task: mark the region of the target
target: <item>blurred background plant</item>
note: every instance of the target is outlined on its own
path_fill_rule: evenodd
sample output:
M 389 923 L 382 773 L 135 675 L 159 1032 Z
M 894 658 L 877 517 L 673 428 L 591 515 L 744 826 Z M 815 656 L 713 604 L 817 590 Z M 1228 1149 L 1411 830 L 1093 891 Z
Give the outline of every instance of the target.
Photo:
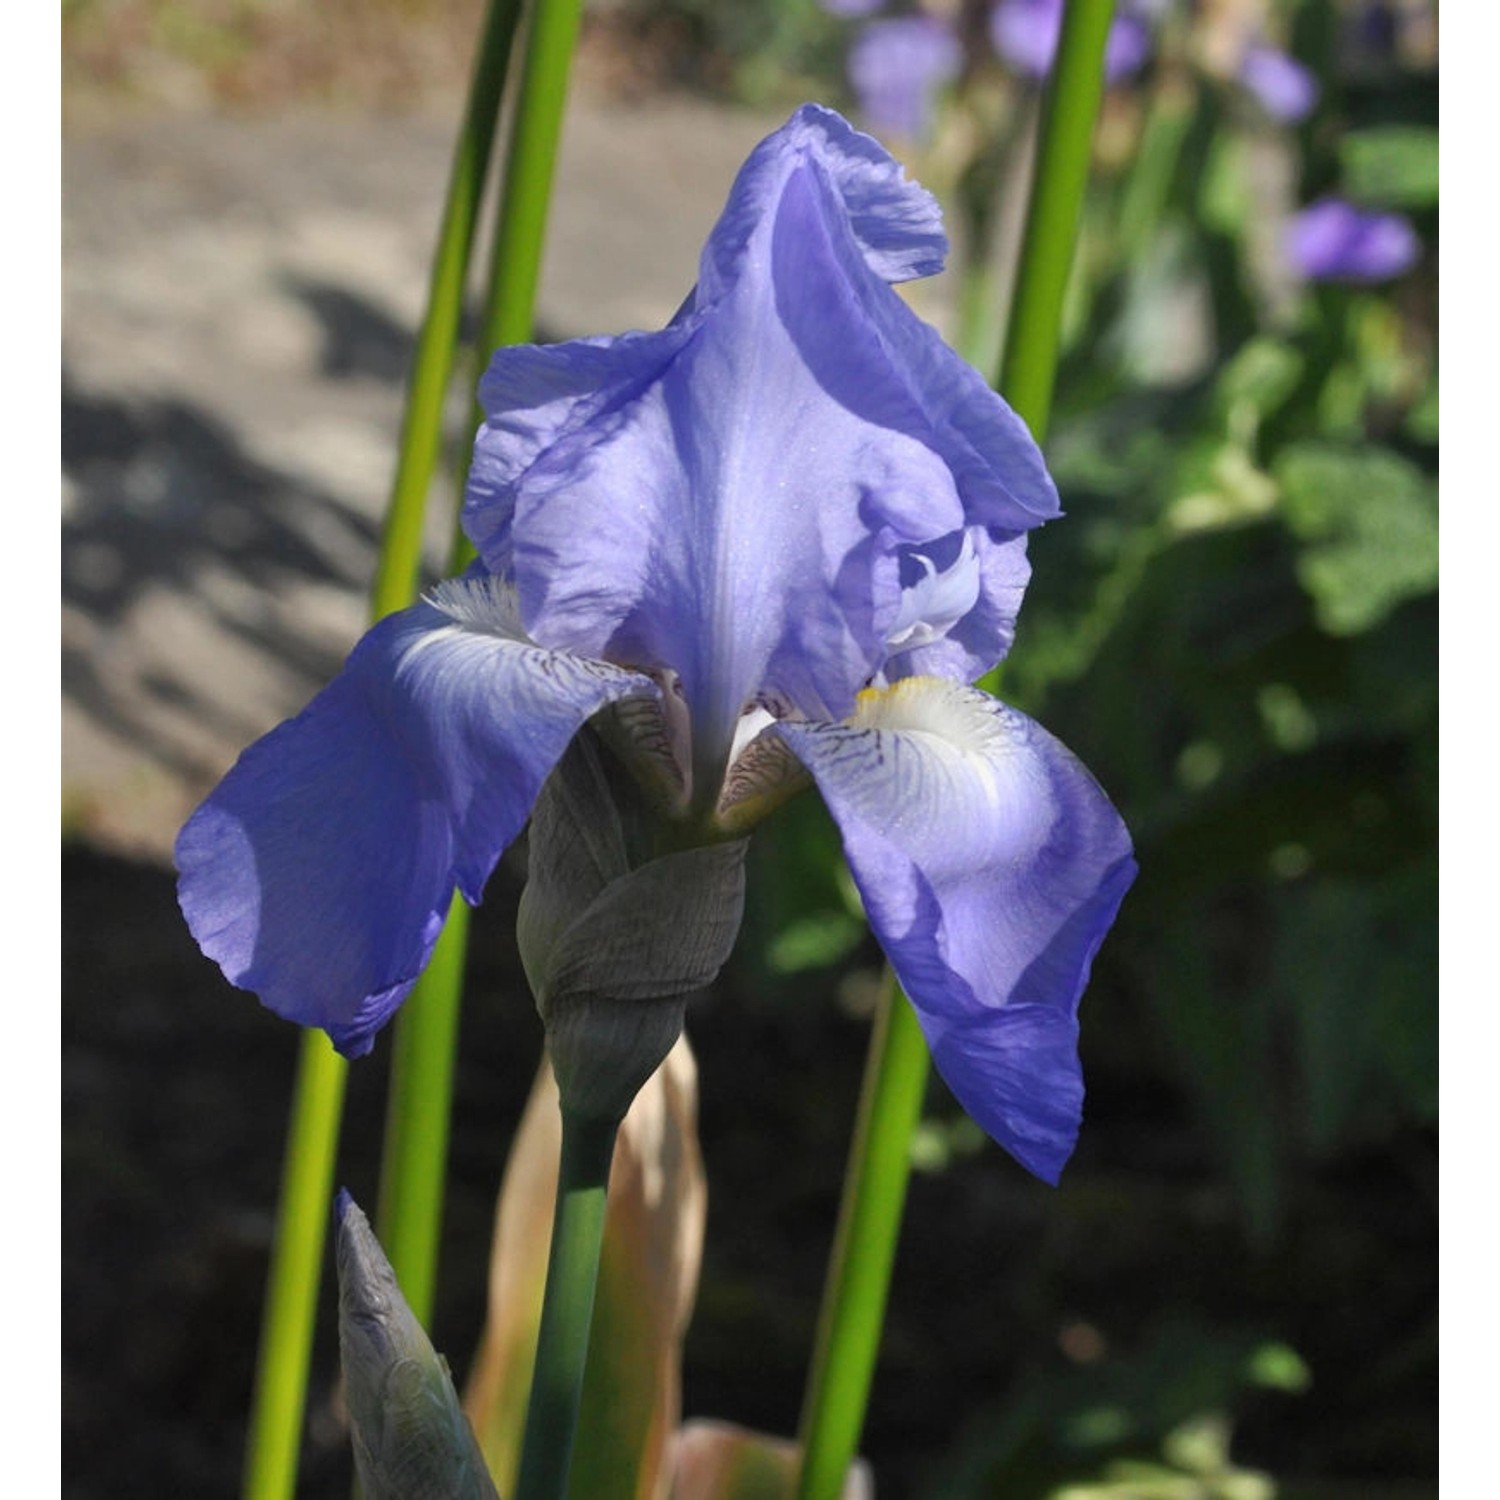
M 1047 451 L 1069 518 L 1033 539 L 1035 573 L 1001 690 L 1075 749 L 1109 790 L 1135 833 L 1142 874 L 1096 967 L 1082 1022 L 1089 1104 L 1080 1152 L 1056 1196 L 1022 1183 L 934 1084 L 867 1447 L 888 1493 L 938 1497 L 1402 1497 L 1435 1494 L 1436 1268 L 1437 15 L 1430 0 L 1121 0 Z M 582 77 L 629 94 L 671 86 L 763 106 L 824 98 L 885 138 L 947 202 L 959 291 L 923 310 L 992 373 L 1019 227 L 1014 220 L 1058 7 L 1047 0 L 615 0 L 589 9 Z M 798 1384 L 805 1333 L 767 1334 L 757 1282 L 784 1269 L 772 1247 L 832 1210 L 850 1095 L 822 1104 L 814 1055 L 836 1046 L 849 1090 L 877 962 L 822 807 L 803 798 L 757 836 L 751 903 L 727 1002 L 699 1020 L 705 1150 L 713 1191 L 703 1289 L 686 1356 L 686 1407 L 789 1432 L 775 1393 L 747 1402 L 734 1381 Z M 463 77 L 478 0 L 69 0 L 63 12 L 65 78 L 72 99 L 251 107 L 296 96 L 385 108 Z M 782 1036 L 776 1097 L 737 1077 L 756 1025 Z M 792 1140 L 809 1156 L 757 1205 L 749 1197 Z M 717 1214 L 732 1216 L 734 1238 L 714 1251 Z

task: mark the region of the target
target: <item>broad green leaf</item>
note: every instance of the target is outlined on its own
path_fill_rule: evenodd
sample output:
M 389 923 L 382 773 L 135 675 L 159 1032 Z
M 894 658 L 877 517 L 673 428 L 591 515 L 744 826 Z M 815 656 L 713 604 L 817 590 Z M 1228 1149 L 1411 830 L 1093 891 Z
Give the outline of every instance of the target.
M 670 1500 L 791 1500 L 796 1491 L 798 1452 L 796 1443 L 756 1433 L 727 1423 L 697 1419 L 684 1425 L 676 1441 L 675 1481 Z M 849 1469 L 840 1500 L 874 1500 L 873 1479 L 867 1463 L 858 1459 Z
M 1344 185 L 1351 198 L 1380 207 L 1421 209 L 1436 205 L 1439 195 L 1439 150 L 1437 129 L 1422 126 L 1392 125 L 1351 132 L 1340 143 Z
M 1275 467 L 1286 523 L 1303 544 L 1298 566 L 1299 579 L 1315 602 L 1320 623 L 1332 634 L 1356 635 L 1379 623 L 1402 601 L 1425 594 L 1436 586 L 1438 566 L 1437 496 L 1434 483 L 1413 465 L 1389 450 L 1306 443 L 1286 448 Z
M 668 1447 L 679 1417 L 681 1341 L 696 1292 L 706 1210 L 706 1189 L 696 1132 L 696 1066 L 683 1038 L 638 1095 L 621 1128 L 614 1158 L 589 1357 L 585 1375 L 579 1429 L 587 1437 L 576 1446 L 568 1494 L 576 1500 L 664 1500 L 669 1491 Z M 560 1117 L 556 1085 L 544 1064 L 524 1113 L 501 1185 L 491 1266 L 489 1317 L 464 1401 L 502 1495 L 514 1490 L 537 1338 L 560 1147 Z
M 1237 422 L 1253 419 L 1251 427 L 1280 408 L 1296 389 L 1306 362 L 1305 357 L 1286 341 L 1266 336 L 1257 336 L 1242 346 L 1223 368 L 1218 376 L 1216 392 L 1231 430 Z M 1248 438 L 1251 434 L 1234 434 Z

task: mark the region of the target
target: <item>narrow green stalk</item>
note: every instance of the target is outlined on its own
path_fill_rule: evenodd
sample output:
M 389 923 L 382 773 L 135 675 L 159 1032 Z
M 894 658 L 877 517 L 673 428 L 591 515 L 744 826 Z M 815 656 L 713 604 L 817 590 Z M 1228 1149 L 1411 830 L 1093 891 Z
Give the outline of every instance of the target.
M 1048 424 L 1059 348 L 1062 308 L 1072 265 L 1103 81 L 1103 60 L 1114 0 L 1067 0 L 1053 78 L 1044 104 L 1032 191 L 998 388 L 1040 441 Z
M 415 597 L 419 583 L 423 525 L 429 489 L 440 451 L 445 399 L 451 380 L 476 220 L 488 170 L 504 81 L 521 0 L 491 0 L 480 42 L 467 105 L 455 150 L 446 201 L 430 278 L 427 309 L 419 335 L 406 401 L 397 465 L 373 592 L 375 618 L 405 607 Z
M 489 296 L 483 320 L 480 347 L 485 356 L 498 345 L 526 342 L 530 337 L 555 165 L 567 94 L 569 72 L 581 22 L 582 0 L 538 0 L 530 22 L 516 114 L 509 146 L 494 244 Z
M 569 73 L 581 22 L 582 0 L 538 0 L 529 25 L 515 118 L 512 127 L 499 200 L 486 299 L 477 340 L 481 373 L 492 352 L 502 345 L 522 343 L 531 339 L 553 177 L 566 102 Z M 452 558 L 455 571 L 464 568 L 476 554 L 461 532 L 456 533 Z M 459 494 L 465 489 L 470 454 L 465 455 L 459 470 Z M 470 427 L 477 427 L 484 417 L 476 394 Z
M 804 1457 L 796 1500 L 836 1500 L 858 1446 L 884 1317 L 927 1060 L 925 1045 L 910 1007 L 887 975 L 884 1023 L 876 1025 L 846 1178 L 839 1228 L 830 1265 L 800 1434 Z M 1057 364 L 1063 301 L 1072 261 L 1102 87 L 1104 53 L 1114 0 L 1068 0 L 1055 70 L 1044 108 L 1000 388 L 1040 442 L 1046 433 Z
M 304 1038 L 297 1074 L 251 1413 L 244 1481 L 245 1500 L 291 1500 L 296 1481 L 314 1324 L 347 1068 L 322 1034 L 309 1031 Z M 418 585 L 426 501 L 441 442 L 442 408 L 453 366 L 467 270 L 520 0 L 491 0 L 455 155 L 410 386 L 393 489 L 372 591 L 372 616 L 377 619 L 411 602 Z M 419 986 L 409 1005 L 427 1017 L 418 1026 L 433 1035 L 402 1041 L 398 1022 L 397 1071 L 414 1082 L 395 1091 L 407 1103 L 396 1109 L 387 1139 L 387 1157 L 401 1162 L 396 1185 L 382 1195 L 407 1263 L 395 1262 L 402 1279 L 424 1282 L 429 1300 L 439 1212 L 451 1085 L 433 1058 L 446 1043 L 451 1077 L 451 1038 L 457 1014 L 456 985 L 447 1012 Z M 408 1185 L 416 1185 L 417 1198 L 407 1207 Z M 399 1061 L 414 1051 L 417 1063 Z M 415 1159 L 426 1148 L 427 1165 Z
M 560 1173 L 536 1359 L 528 1407 L 515 1500 L 565 1500 L 585 1368 L 603 1234 L 609 1174 L 618 1124 L 576 1117 L 564 1109 Z
M 913 1009 L 887 969 L 867 1061 L 852 1146 L 799 1434 L 803 1451 L 798 1500 L 840 1496 L 847 1470 L 857 1450 L 872 1382 L 907 1189 L 912 1136 L 919 1118 L 929 1069 L 928 1052 Z
M 283 1168 L 277 1223 L 264 1312 L 244 1474 L 244 1500 L 288 1500 L 295 1488 L 324 1239 L 331 1208 L 334 1166 L 347 1067 L 322 1032 L 307 1030 L 303 1035 Z
M 426 1327 L 432 1310 L 444 1198 L 453 1078 L 470 909 L 456 895 L 426 971 L 402 1007 L 394 1039 L 381 1171 L 377 1232 L 414 1316 Z

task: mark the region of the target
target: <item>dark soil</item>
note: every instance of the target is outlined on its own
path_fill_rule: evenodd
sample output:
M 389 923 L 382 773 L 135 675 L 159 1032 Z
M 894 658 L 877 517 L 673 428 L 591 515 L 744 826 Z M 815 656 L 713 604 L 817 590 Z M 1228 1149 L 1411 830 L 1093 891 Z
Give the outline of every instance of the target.
M 1002 1493 L 983 1478 L 1008 1453 L 1004 1494 L 1025 1497 L 1067 1466 L 1066 1424 L 1108 1393 L 1136 1410 L 1135 1446 L 1152 1451 L 1153 1427 L 1217 1401 L 1237 1417 L 1235 1459 L 1284 1480 L 1282 1497 L 1435 1495 L 1435 1142 L 1415 1133 L 1306 1177 L 1293 1188 L 1286 1227 L 1272 1247 L 1250 1251 L 1228 1193 L 1170 1090 L 1114 1068 L 1106 1035 L 1095 1041 L 1084 1142 L 1059 1191 L 1046 1190 L 988 1145 L 914 1178 L 865 1446 L 884 1497 Z M 64 853 L 64 1494 L 79 1500 L 232 1494 L 237 1480 L 297 1033 L 221 981 L 185 934 L 168 872 L 74 848 Z M 793 1431 L 863 1052 L 866 1025 L 805 993 L 768 1002 L 741 972 L 689 1022 L 701 1065 L 703 1137 L 711 1192 L 703 1287 L 686 1354 L 685 1410 L 784 1434 Z M 536 1066 L 540 1029 L 519 980 L 512 936 L 515 876 L 503 867 L 477 924 L 458 1078 L 443 1278 L 434 1339 L 462 1372 L 481 1328 L 490 1219 L 505 1152 Z M 348 1496 L 347 1444 L 335 1413 L 331 1294 L 325 1293 L 300 1494 Z M 339 1175 L 360 1200 L 375 1200 L 385 1053 L 353 1068 Z M 1253 1389 L 1222 1373 L 1264 1338 L 1291 1344 L 1312 1371 L 1305 1394 Z M 953 1105 L 935 1084 L 929 1108 L 950 1119 Z

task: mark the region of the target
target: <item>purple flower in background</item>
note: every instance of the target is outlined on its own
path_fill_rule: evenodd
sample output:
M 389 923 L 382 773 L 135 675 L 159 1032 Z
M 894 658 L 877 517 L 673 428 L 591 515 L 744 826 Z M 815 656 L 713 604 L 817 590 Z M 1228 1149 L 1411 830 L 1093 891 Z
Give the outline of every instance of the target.
M 938 89 L 958 75 L 962 60 L 962 50 L 958 38 L 947 24 L 927 16 L 912 16 L 872 22 L 860 31 L 851 48 L 848 61 L 849 77 L 867 122 L 876 129 L 917 141 L 925 140 L 931 128 L 934 97 Z
M 884 4 L 884 0 L 818 0 L 820 7 L 831 15 L 846 19 L 862 18 L 872 14 Z
M 1379 282 L 1401 275 L 1414 265 L 1420 253 L 1420 241 L 1411 223 L 1401 215 L 1363 210 L 1343 199 L 1329 197 L 1295 214 L 1286 227 L 1284 243 L 1289 261 L 1305 279 L 1362 282 Z
M 1284 123 L 1295 124 L 1306 118 L 1316 106 L 1321 94 L 1320 84 L 1312 71 L 1286 53 L 1274 47 L 1262 45 L 1249 48 L 1244 55 L 1238 74 L 1239 81 L 1256 99 L 1269 116 Z
M 937 272 L 947 251 L 937 205 L 879 145 L 811 104 L 755 149 L 701 255 L 697 288 L 664 331 L 499 349 L 480 388 L 485 409 L 463 519 L 482 561 L 367 633 L 336 680 L 301 714 L 251 747 L 186 825 L 177 843 L 181 906 L 202 949 L 278 1014 L 325 1029 L 346 1056 L 364 1054 L 424 968 L 455 887 L 473 904 L 573 735 L 596 714 L 623 761 L 654 792 L 680 843 L 734 836 L 810 778 L 831 808 L 873 929 L 916 1008 L 939 1070 L 973 1117 L 1032 1172 L 1055 1182 L 1076 1138 L 1082 1103 L 1076 1012 L 1090 963 L 1136 870 L 1124 825 L 1085 767 L 1035 723 L 968 684 L 1007 653 L 1028 573 L 1026 533 L 1060 513 L 1055 488 L 1026 426 L 896 293 L 891 284 Z
M 1000 0 L 990 11 L 989 32 L 995 51 L 1013 70 L 1040 81 L 1050 73 L 1055 59 L 1062 24 L 1064 0 Z M 1151 32 L 1143 16 L 1128 12 L 1115 16 L 1106 41 L 1105 74 L 1107 82 L 1115 83 L 1138 72 L 1151 53 Z

